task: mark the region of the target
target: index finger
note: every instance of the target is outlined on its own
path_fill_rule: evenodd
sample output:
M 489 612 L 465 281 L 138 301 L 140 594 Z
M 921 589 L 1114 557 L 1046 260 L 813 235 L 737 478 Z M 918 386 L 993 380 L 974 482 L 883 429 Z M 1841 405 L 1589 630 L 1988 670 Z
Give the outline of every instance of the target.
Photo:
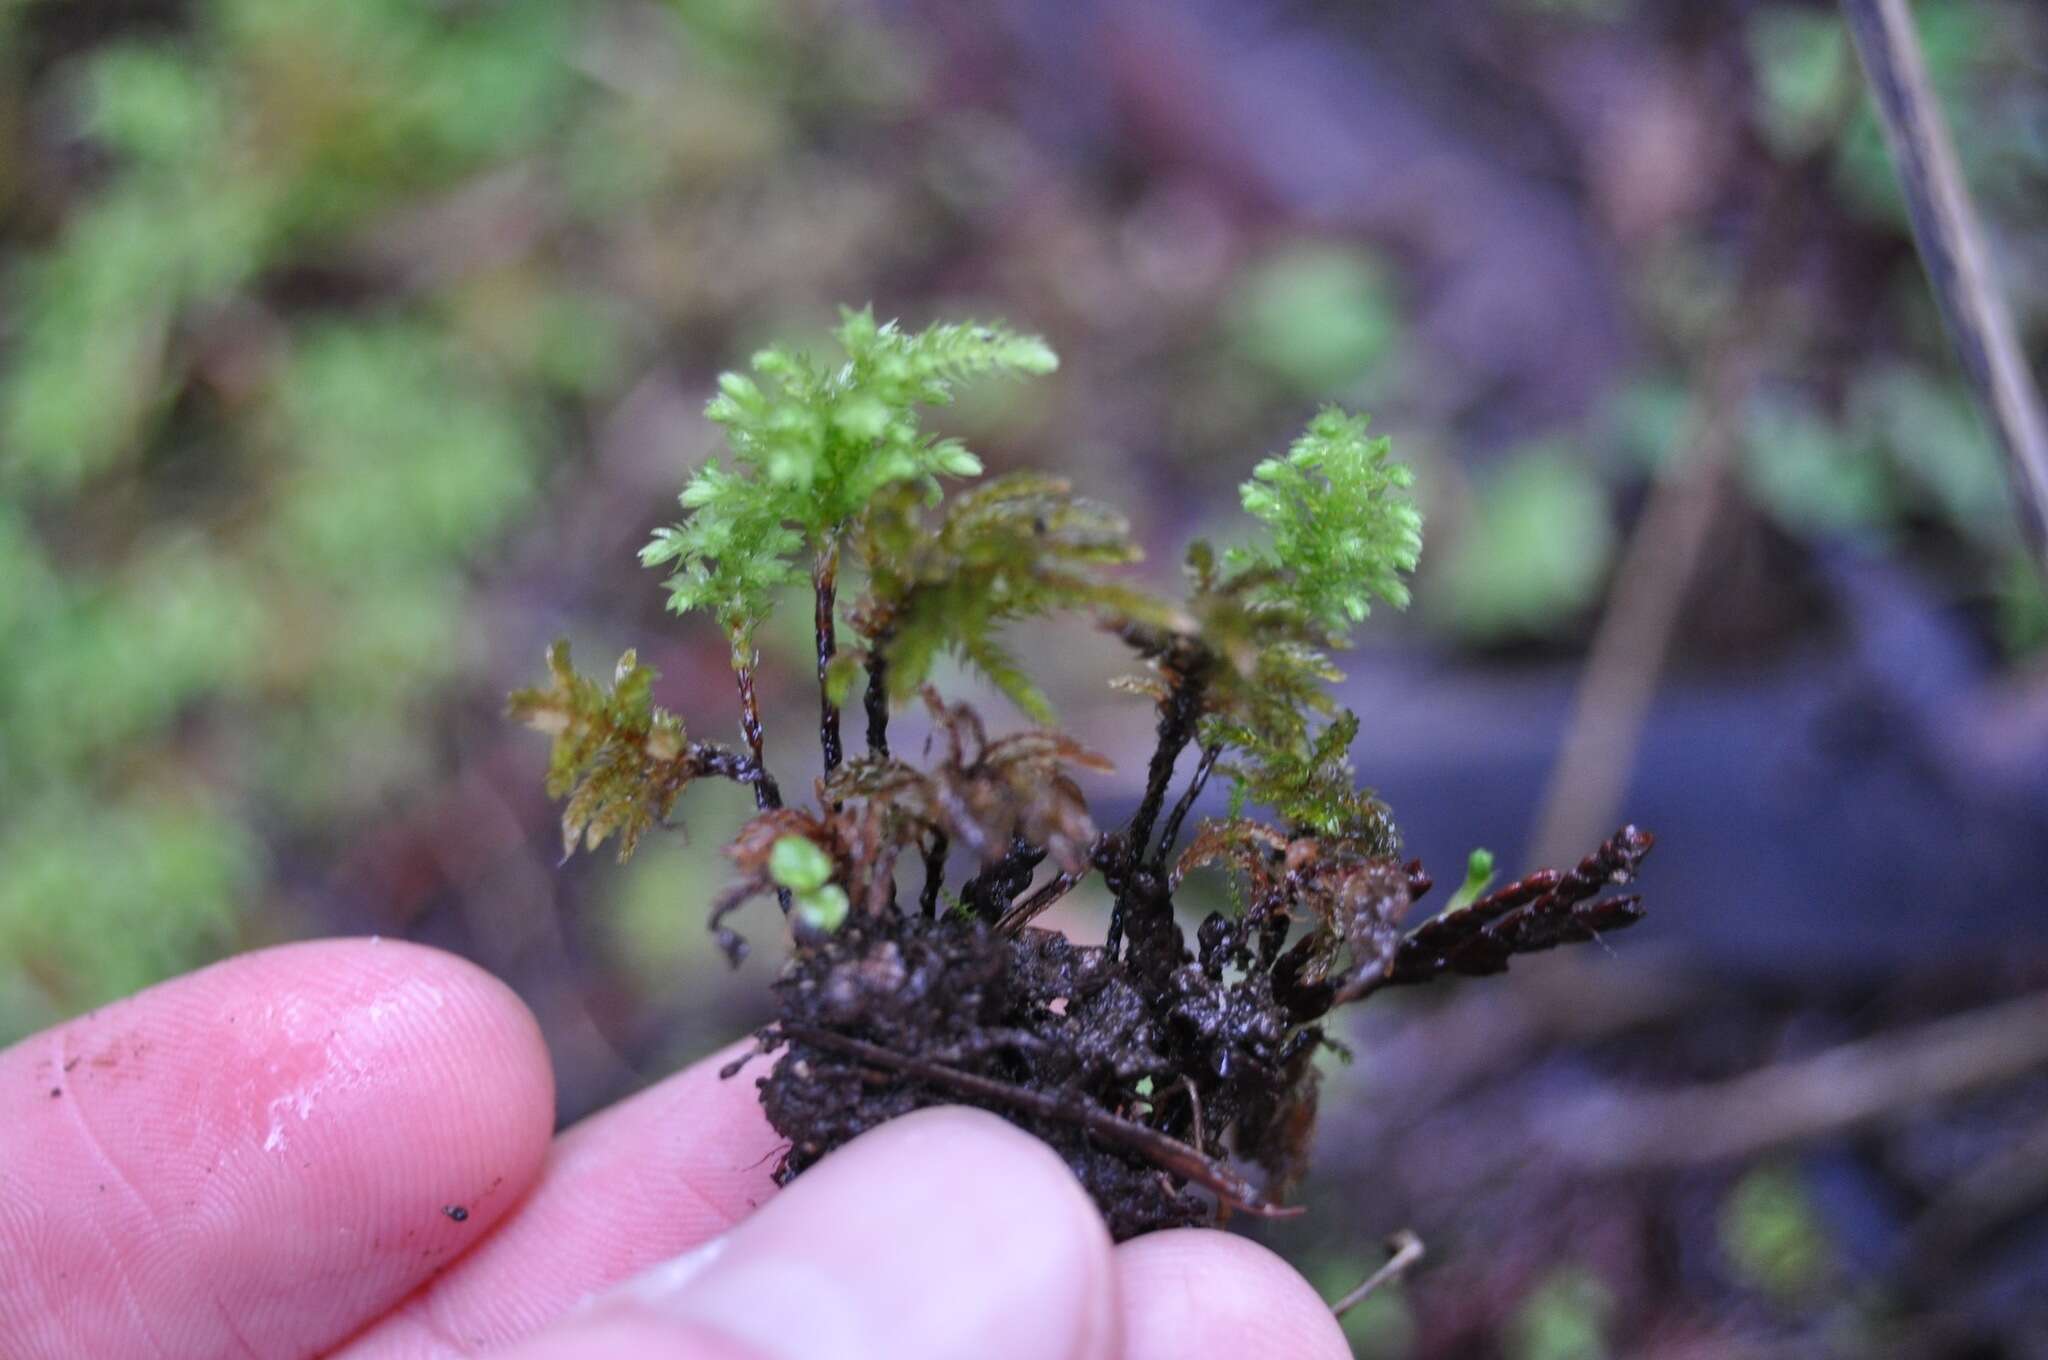
M 458 1256 L 516 1202 L 539 1172 L 553 1122 L 552 1076 L 536 1022 L 505 986 L 473 966 L 441 952 L 392 942 L 338 941 L 285 947 L 244 956 L 152 989 L 0 1052 L 0 1352 L 10 1357 L 301 1354 L 333 1345 Z

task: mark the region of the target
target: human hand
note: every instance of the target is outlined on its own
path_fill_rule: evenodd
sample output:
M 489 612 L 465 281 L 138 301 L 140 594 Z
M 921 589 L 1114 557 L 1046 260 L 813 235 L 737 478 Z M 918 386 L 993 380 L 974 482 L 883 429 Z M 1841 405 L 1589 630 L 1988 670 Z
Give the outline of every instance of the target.
M 1349 1350 L 1310 1286 L 1264 1248 L 1219 1232 L 1171 1231 L 1115 1247 L 1067 1168 L 1044 1146 L 991 1115 L 957 1108 L 917 1113 L 860 1138 L 778 1193 L 768 1176 L 778 1144 L 747 1078 L 721 1081 L 711 1058 L 553 1138 L 553 1077 L 535 1020 L 504 985 L 449 954 L 393 942 L 335 941 L 263 950 L 172 981 L 0 1051 L 0 1353 L 9 1359 L 329 1355 L 354 1360 L 420 1360 L 487 1353 L 523 1360 L 672 1357 L 682 1360 L 1203 1360 L 1204 1356 L 1336 1360 Z

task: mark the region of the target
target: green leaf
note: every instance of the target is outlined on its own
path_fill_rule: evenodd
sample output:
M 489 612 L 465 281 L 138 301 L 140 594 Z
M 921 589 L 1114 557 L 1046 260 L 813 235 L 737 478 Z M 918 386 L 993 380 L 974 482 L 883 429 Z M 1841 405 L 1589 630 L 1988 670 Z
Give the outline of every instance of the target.
M 1268 529 L 1267 542 L 1230 549 L 1219 563 L 1204 543 L 1189 551 L 1195 633 L 1215 662 L 1206 672 L 1199 740 L 1226 753 L 1216 767 L 1233 779 L 1233 817 L 1250 801 L 1272 808 L 1291 830 L 1350 840 L 1377 854 L 1392 853 L 1399 841 L 1383 804 L 1358 785 L 1347 754 L 1358 720 L 1332 703 L 1327 686 L 1340 676 L 1323 649 L 1348 642 L 1350 626 L 1367 615 L 1374 599 L 1405 606 L 1409 593 L 1403 577 L 1419 559 L 1422 516 L 1407 494 L 1412 472 L 1390 458 L 1389 440 L 1367 436 L 1367 421 L 1330 406 L 1319 413 L 1284 456 L 1263 460 L 1240 491 L 1244 509 Z
M 1811 1191 L 1798 1175 L 1787 1167 L 1768 1163 L 1747 1172 L 1726 1197 L 1719 1213 L 1718 1234 L 1722 1249 L 1740 1279 L 1780 1301 L 1792 1301 L 1813 1294 L 1835 1268 L 1828 1236 Z

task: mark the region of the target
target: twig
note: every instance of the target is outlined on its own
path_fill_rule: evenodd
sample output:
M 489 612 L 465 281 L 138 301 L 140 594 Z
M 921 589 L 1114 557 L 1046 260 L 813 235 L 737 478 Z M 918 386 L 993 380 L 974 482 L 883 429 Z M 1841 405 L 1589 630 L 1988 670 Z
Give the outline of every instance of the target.
M 803 1024 L 783 1021 L 779 1029 L 790 1039 L 842 1054 L 995 1104 L 1017 1109 L 1041 1118 L 1080 1124 L 1098 1139 L 1141 1155 L 1166 1171 L 1210 1190 L 1227 1206 L 1262 1218 L 1294 1217 L 1306 1211 L 1300 1206 L 1272 1205 L 1241 1177 L 1184 1142 L 1112 1114 L 1078 1097 L 1063 1098 L 939 1064 L 878 1045 Z
M 2048 1119 L 2037 1123 L 2016 1145 L 1964 1171 L 1940 1192 L 1907 1232 L 1898 1271 L 1902 1288 L 1926 1294 L 1939 1290 L 1962 1265 L 1974 1245 L 2031 1214 L 2048 1200 Z
M 1355 1002 L 1386 986 L 1420 984 L 1447 972 L 1477 977 L 1505 971 L 1512 957 L 1591 939 L 1630 926 L 1643 917 L 1638 897 L 1597 898 L 1607 886 L 1632 882 L 1656 837 L 1632 824 L 1622 828 L 1567 873 L 1543 868 L 1461 908 L 1445 910 L 1403 936 L 1390 954 L 1335 990 L 1329 1004 L 1332 1008 Z
M 1426 1254 L 1424 1244 L 1412 1230 L 1403 1229 L 1392 1236 L 1387 1244 L 1393 1255 L 1361 1283 L 1331 1306 L 1332 1315 L 1340 1318 L 1387 1283 L 1398 1278 L 1414 1267 Z
M 1904 1108 L 2000 1084 L 2048 1066 L 2048 991 L 1939 1020 L 1908 1031 L 1859 1040 L 1805 1059 L 1773 1065 L 1727 1081 L 1671 1091 L 1590 1098 L 1553 1112 L 1538 1128 L 1559 1154 L 1595 1168 L 1684 1167 L 1745 1158 L 1778 1147 L 1844 1132 Z
M 1746 254 L 1740 282 L 1707 348 L 1705 375 L 1693 399 L 1675 471 L 1656 483 L 1615 567 L 1610 595 L 1586 657 L 1565 738 L 1546 787 L 1532 850 L 1538 862 L 1564 859 L 1614 821 L 1634 768 L 1636 747 L 1674 637 L 1683 596 L 1697 573 L 1723 501 L 1739 430 L 1762 365 L 1758 352 L 1775 321 L 1770 305 L 1793 250 L 1805 204 L 1808 158 L 1777 168 Z
M 1917 247 L 1965 374 L 2005 455 L 2008 476 L 2024 535 L 2044 571 L 2048 571 L 2048 427 L 2005 301 L 1992 276 L 1982 233 L 1929 78 L 1906 0 L 1843 0 L 1843 9 L 1879 113 L 1881 125 L 1904 192 Z
M 774 780 L 752 758 L 716 743 L 691 741 L 687 746 L 682 759 L 675 762 L 677 770 L 692 777 L 712 776 L 725 778 L 744 785 L 758 785 L 765 781 L 772 785 Z
M 1014 903 L 996 923 L 995 930 L 1000 935 L 1013 936 L 1060 899 L 1078 882 L 1078 876 L 1063 872 L 1056 875 L 1027 896 Z
M 1184 1074 L 1180 1082 L 1190 1104 L 1192 1140 L 1194 1146 L 1199 1149 L 1206 1149 L 1206 1141 L 1202 1111 L 1198 1090 L 1191 1077 Z
M 736 651 L 734 673 L 742 710 L 741 729 L 750 752 L 755 773 L 753 787 L 757 810 L 777 809 L 783 805 L 779 785 L 768 771 L 765 763 L 763 730 L 755 684 L 756 654 L 749 645 L 744 657 Z M 714 929 L 731 960 L 736 966 L 744 948 L 730 931 L 722 931 L 715 922 L 721 913 L 714 912 Z M 793 893 L 786 887 L 778 886 L 776 890 L 777 904 L 785 917 L 793 910 Z

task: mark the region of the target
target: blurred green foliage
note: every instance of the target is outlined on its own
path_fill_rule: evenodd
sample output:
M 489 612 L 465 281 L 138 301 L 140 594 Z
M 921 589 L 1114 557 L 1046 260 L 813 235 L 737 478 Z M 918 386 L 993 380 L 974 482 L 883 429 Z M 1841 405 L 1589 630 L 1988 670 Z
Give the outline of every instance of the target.
M 1331 243 L 1291 243 L 1272 250 L 1251 263 L 1237 281 L 1224 309 L 1231 346 L 1240 354 L 1298 392 L 1322 398 L 1360 396 L 1360 383 L 1390 354 L 1402 333 L 1401 315 L 1384 268 L 1372 253 L 1357 246 Z
M 1415 1351 L 1418 1328 L 1408 1294 L 1401 1280 L 1394 1278 L 1359 1302 L 1340 1321 L 1356 1360 L 1403 1360 Z M 1355 1287 L 1380 1263 L 1348 1255 L 1337 1255 L 1309 1263 L 1306 1272 L 1322 1297 L 1339 1300 Z
M 1614 1305 L 1612 1292 L 1595 1274 L 1581 1267 L 1567 1266 L 1552 1271 L 1526 1297 L 1508 1326 L 1507 1353 L 1514 1360 L 1603 1360 L 1612 1353 L 1606 1337 Z
M 1831 1264 L 1828 1237 L 1802 1179 L 1793 1171 L 1781 1165 L 1762 1165 L 1743 1174 L 1721 1207 L 1719 1230 L 1722 1249 L 1737 1276 L 1747 1285 L 1781 1301 L 1793 1301 L 1813 1291 L 1825 1279 Z
M 1607 491 L 1591 464 L 1557 443 L 1522 449 L 1480 475 L 1450 542 L 1448 557 L 1434 580 L 1436 609 L 1460 634 L 1486 642 L 1551 635 L 1585 613 L 1598 599 L 1616 543 Z
M 104 15 L 82 42 L 66 5 L 13 5 L 0 15 L 0 87 L 32 92 L 34 106 L 0 94 L 0 518 L 0 776 L 0 1039 L 243 943 L 295 930 L 273 849 L 317 847 L 443 778 L 447 706 L 492 649 L 472 571 L 505 555 L 547 483 L 583 460 L 587 430 L 671 330 L 710 308 L 689 252 L 737 196 L 763 193 L 804 101 L 889 90 L 892 64 L 848 30 L 826 46 L 835 56 L 800 78 L 807 28 L 791 8 L 686 0 L 659 6 L 541 0 L 437 8 L 396 0 L 196 0 L 164 20 Z

